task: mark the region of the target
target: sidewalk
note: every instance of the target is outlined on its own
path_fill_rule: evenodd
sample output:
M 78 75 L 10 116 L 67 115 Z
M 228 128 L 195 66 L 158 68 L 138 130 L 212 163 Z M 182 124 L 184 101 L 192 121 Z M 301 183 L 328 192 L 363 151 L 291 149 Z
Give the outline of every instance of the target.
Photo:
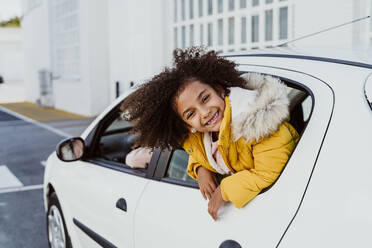
M 69 136 L 79 136 L 85 129 L 94 119 L 96 117 L 88 117 L 67 112 L 59 110 L 52 108 L 46 108 L 40 107 L 35 104 L 28 102 L 18 102 L 16 103 L 0 103 L 0 107 L 7 109 L 7 110 L 35 121 L 46 125 L 65 133 Z

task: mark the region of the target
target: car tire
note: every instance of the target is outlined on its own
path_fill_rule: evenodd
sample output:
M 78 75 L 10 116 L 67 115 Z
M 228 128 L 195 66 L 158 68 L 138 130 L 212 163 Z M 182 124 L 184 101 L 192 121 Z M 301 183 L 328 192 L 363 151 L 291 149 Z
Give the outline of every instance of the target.
M 65 221 L 61 207 L 55 192 L 54 192 L 49 196 L 48 206 L 48 210 L 46 216 L 47 231 L 48 243 L 50 248 L 72 248 L 72 244 L 66 227 Z

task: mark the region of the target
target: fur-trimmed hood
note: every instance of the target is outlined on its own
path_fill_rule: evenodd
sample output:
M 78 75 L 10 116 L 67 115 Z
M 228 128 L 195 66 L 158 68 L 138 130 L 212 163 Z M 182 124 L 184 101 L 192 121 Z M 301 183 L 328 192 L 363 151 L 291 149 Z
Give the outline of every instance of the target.
M 253 139 L 257 141 L 268 136 L 279 129 L 278 128 L 281 123 L 289 118 L 289 103 L 286 86 L 277 78 L 266 75 L 254 73 L 248 73 L 241 76 L 247 81 L 246 89 L 236 87 L 230 88 L 230 93 L 229 98 L 231 106 L 231 119 L 232 133 L 235 141 L 242 137 L 244 137 L 246 141 Z

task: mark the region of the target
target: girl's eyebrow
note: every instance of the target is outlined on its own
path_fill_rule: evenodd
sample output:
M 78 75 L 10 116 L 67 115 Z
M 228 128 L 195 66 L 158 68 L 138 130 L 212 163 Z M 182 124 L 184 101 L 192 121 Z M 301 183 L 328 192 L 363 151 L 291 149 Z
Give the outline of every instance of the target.
M 197 99 L 198 101 L 200 99 L 206 90 L 207 89 L 205 89 L 201 91 L 198 96 Z M 185 110 L 182 115 L 184 116 L 189 110 L 190 112 L 190 108 L 189 108 Z

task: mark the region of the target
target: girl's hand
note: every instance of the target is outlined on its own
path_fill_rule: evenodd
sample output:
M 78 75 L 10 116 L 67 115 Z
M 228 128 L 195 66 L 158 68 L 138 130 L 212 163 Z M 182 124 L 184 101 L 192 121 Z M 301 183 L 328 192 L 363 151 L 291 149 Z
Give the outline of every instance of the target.
M 212 195 L 208 204 L 208 211 L 209 213 L 215 221 L 217 220 L 218 212 L 219 209 L 225 202 L 222 197 L 221 190 L 220 186 L 219 185 Z
M 205 200 L 210 199 L 213 193 L 217 187 L 218 183 L 215 176 L 212 172 L 205 168 L 201 166 L 197 168 L 197 172 L 199 188 L 203 197 Z

